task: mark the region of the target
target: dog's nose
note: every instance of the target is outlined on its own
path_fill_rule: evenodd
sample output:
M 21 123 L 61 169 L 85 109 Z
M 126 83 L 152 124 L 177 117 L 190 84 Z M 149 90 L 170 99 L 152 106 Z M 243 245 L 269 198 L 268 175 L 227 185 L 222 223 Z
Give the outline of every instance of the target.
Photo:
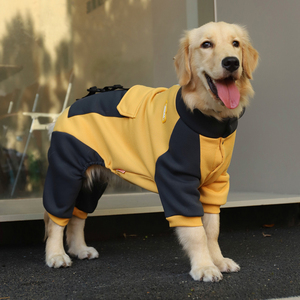
M 232 72 L 236 71 L 239 67 L 240 65 L 239 61 L 237 57 L 227 57 L 222 60 L 222 67 L 226 69 L 227 71 Z

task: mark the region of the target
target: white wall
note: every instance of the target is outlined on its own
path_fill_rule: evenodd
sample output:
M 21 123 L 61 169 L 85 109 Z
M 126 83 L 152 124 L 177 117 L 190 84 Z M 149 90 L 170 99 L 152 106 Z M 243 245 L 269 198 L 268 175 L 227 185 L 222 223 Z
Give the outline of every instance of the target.
M 246 25 L 255 47 L 259 52 L 261 57 L 259 66 L 254 75 L 253 86 L 256 93 L 255 98 L 251 101 L 251 106 L 240 121 L 239 125 L 236 145 L 230 170 L 231 176 L 231 191 L 270 192 L 285 194 L 300 194 L 300 120 L 299 113 L 300 109 L 299 80 L 300 60 L 299 56 L 300 42 L 300 1 L 296 0 L 283 1 L 279 0 L 218 0 L 217 5 L 217 12 L 218 20 Z

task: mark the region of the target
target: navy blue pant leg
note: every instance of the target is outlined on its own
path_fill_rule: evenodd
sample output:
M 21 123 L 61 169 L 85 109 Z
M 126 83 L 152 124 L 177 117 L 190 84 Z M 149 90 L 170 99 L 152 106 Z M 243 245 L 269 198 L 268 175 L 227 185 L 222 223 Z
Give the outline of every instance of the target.
M 61 132 L 53 132 L 51 141 L 51 145 L 48 154 L 49 165 L 46 177 L 43 199 L 43 203 L 46 210 L 50 214 L 60 218 L 71 218 L 75 206 L 79 209 L 90 214 L 96 207 L 99 199 L 105 189 L 106 184 L 100 184 L 92 191 L 82 190 L 82 183 L 85 176 L 86 169 L 91 165 L 97 164 L 104 166 L 104 162 L 98 153 L 69 134 Z

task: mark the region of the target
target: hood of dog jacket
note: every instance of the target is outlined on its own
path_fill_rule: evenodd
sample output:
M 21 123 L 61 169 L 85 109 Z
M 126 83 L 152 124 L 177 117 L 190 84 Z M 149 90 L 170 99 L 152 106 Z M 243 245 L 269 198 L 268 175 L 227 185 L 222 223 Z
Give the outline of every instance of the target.
M 181 88 L 176 85 L 169 89 L 163 88 L 150 88 L 142 86 L 135 86 L 127 91 L 116 91 L 97 94 L 84 98 L 76 102 L 59 117 L 54 130 L 55 135 L 71 136 L 73 140 L 72 145 L 81 144 L 91 150 L 79 153 L 86 153 L 86 158 L 79 157 L 75 160 L 82 166 L 82 173 L 92 163 L 101 164 L 108 168 L 114 173 L 126 180 L 151 191 L 159 193 L 166 216 L 171 226 L 202 226 L 201 217 L 204 212 L 218 213 L 220 205 L 225 204 L 229 188 L 229 176 L 226 171 L 230 163 L 238 120 L 236 118 L 219 121 L 202 113 L 198 110 L 192 112 L 187 110 L 181 95 Z M 70 218 L 70 208 L 67 214 L 57 213 L 54 207 L 49 213 L 59 218 Z M 89 153 L 97 153 L 91 159 L 98 157 L 100 161 L 87 162 Z M 61 147 L 67 151 L 68 146 L 62 144 L 68 140 L 63 138 Z M 52 152 L 50 146 L 51 160 L 56 159 Z M 86 211 L 83 204 L 79 209 Z

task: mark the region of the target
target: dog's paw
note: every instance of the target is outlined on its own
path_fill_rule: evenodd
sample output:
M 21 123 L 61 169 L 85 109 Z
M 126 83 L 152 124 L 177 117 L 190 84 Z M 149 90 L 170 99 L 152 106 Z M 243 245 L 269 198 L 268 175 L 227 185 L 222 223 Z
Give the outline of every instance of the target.
M 197 281 L 212 282 L 219 282 L 223 277 L 220 271 L 216 266 L 212 265 L 213 266 L 206 266 L 197 268 L 193 268 L 190 272 L 191 277 L 195 280 Z
M 82 247 L 79 249 L 74 249 L 70 248 L 68 252 L 71 255 L 79 258 L 80 259 L 94 259 L 99 257 L 99 253 L 98 252 L 95 248 L 91 247 Z
M 46 259 L 46 264 L 50 267 L 56 268 L 65 267 L 70 267 L 72 264 L 72 262 L 70 258 L 67 254 L 62 254 L 60 255 L 55 255 L 51 256 Z
M 227 258 L 223 258 L 221 262 L 215 263 L 217 267 L 218 267 L 221 272 L 229 273 L 232 272 L 236 272 L 240 271 L 240 266 L 231 259 Z

